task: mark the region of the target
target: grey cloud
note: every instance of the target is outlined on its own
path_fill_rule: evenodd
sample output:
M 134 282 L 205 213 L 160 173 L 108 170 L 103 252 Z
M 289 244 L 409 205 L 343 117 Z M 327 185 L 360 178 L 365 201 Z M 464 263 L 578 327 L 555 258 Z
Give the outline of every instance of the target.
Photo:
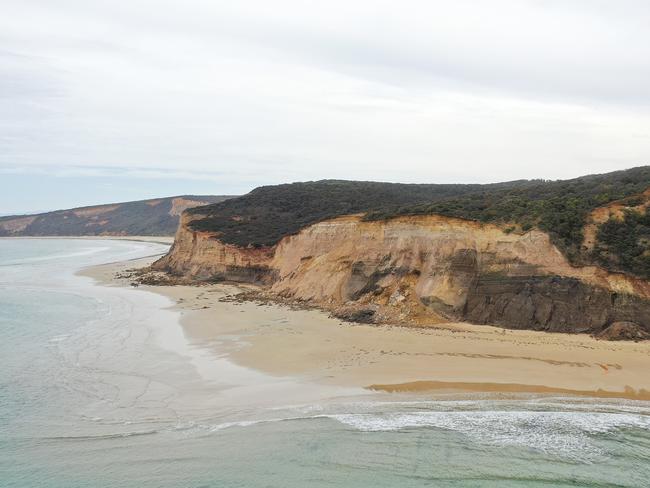
M 485 181 L 526 177 L 560 177 L 642 164 L 650 155 L 650 37 L 650 4 L 639 2 L 502 0 L 408 1 L 307 2 L 303 0 L 245 1 L 186 0 L 178 1 L 133 0 L 126 6 L 106 1 L 64 0 L 6 0 L 0 20 L 0 163 L 34 167 L 139 168 L 130 175 L 145 178 L 156 171 L 224 175 L 247 182 L 263 177 L 270 182 L 328 177 L 428 181 Z
M 391 29 L 392 23 L 387 21 L 385 30 L 379 35 L 375 32 L 364 32 L 364 27 L 373 22 L 373 18 L 361 19 L 357 30 L 329 31 L 326 24 L 315 26 L 267 22 L 262 19 L 234 19 L 223 29 L 233 38 L 259 45 L 296 58 L 301 62 L 350 75 L 409 88 L 438 87 L 497 91 L 504 94 L 565 101 L 596 102 L 631 104 L 650 104 L 650 46 L 650 4 L 643 2 L 620 2 L 615 9 L 610 2 L 597 2 L 602 8 L 596 8 L 596 2 L 558 2 L 550 9 L 542 2 L 531 2 L 540 9 L 540 25 L 534 25 L 535 18 L 521 20 L 534 23 L 519 37 L 510 33 L 488 29 L 483 33 L 459 30 L 458 39 L 427 36 L 414 41 Z M 576 24 L 566 22 L 554 30 L 553 19 L 571 14 Z M 485 7 L 488 3 L 462 1 L 458 3 Z M 436 30 L 436 21 L 432 19 L 431 29 Z M 508 15 L 508 9 L 497 15 Z M 580 26 L 582 20 L 588 27 Z
M 0 98 L 10 99 L 33 97 L 52 97 L 61 96 L 64 90 L 62 83 L 58 79 L 54 70 L 45 59 L 13 52 L 0 50 Z

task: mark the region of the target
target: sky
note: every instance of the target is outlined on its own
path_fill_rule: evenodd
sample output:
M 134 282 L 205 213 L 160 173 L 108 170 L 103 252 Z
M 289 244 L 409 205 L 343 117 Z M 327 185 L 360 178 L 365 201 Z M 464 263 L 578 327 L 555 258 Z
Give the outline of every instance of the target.
M 490 182 L 527 178 L 559 179 L 650 164 L 650 3 L 645 0 L 353 0 L 228 0 L 131 0 L 127 2 L 96 0 L 1 0 L 0 5 L 0 214 L 31 212 L 91 204 L 179 194 L 242 194 L 259 185 L 330 178 L 429 183 Z

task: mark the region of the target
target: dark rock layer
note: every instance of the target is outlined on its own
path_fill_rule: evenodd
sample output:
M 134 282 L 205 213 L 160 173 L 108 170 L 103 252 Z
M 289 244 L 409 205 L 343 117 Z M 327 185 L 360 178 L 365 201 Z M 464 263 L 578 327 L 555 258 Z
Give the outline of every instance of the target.
M 627 321 L 636 323 L 650 332 L 650 301 L 631 295 L 620 294 L 583 283 L 576 279 L 556 276 L 532 276 L 502 277 L 486 276 L 479 277 L 476 284 L 470 291 L 462 317 L 471 322 L 486 324 L 490 323 L 509 327 L 561 332 L 576 332 L 599 331 L 615 322 Z

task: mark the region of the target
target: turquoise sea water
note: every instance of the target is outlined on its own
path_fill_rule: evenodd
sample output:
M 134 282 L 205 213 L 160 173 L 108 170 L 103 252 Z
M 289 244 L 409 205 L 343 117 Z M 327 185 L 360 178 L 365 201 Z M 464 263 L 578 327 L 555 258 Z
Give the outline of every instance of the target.
M 434 400 L 415 397 L 350 393 L 339 397 L 310 386 L 308 400 L 286 394 L 295 384 L 244 370 L 186 338 L 167 299 L 141 290 L 97 286 L 89 279 L 73 274 L 80 267 L 164 252 L 163 245 L 121 241 L 0 239 L 0 486 L 5 487 L 396 487 L 650 487 L 650 404 L 642 402 L 539 397 L 535 398 L 445 397 Z M 268 401 L 254 402 L 260 388 Z M 232 385 L 234 377 L 247 381 L 246 385 Z

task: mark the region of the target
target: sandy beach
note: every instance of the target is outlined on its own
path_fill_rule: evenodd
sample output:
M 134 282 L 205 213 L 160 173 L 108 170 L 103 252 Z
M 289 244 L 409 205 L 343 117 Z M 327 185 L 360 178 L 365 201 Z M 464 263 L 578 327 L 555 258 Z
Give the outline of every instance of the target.
M 650 400 L 650 378 L 647 373 L 650 356 L 650 343 L 600 341 L 587 336 L 511 330 L 460 323 L 440 324 L 425 328 L 349 324 L 315 310 L 295 310 L 287 306 L 231 300 L 242 289 L 232 285 L 219 284 L 199 286 L 139 286 L 173 299 L 182 316 L 182 325 L 186 338 L 194 343 L 203 343 L 221 357 L 225 355 L 237 364 L 276 376 L 289 376 L 328 386 L 360 387 L 387 392 L 417 392 L 422 395 L 452 392 L 528 393 Z M 83 274 L 111 286 L 130 286 L 129 279 L 116 279 L 116 274 L 150 264 L 152 257 L 139 260 L 87 268 Z

